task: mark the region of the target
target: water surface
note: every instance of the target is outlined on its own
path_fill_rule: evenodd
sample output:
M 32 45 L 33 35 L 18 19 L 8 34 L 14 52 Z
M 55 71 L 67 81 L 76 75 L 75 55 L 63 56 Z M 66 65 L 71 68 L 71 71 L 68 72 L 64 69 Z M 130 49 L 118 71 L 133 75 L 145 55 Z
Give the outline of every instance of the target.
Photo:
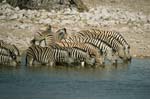
M 105 68 L 91 68 L 69 67 L 71 68 L 63 67 L 50 67 L 52 68 L 44 67 L 28 68 L 24 66 L 18 67 L 19 68 L 4 67 L 0 66 L 0 99 L 150 99 L 150 59 L 133 59 L 131 63 L 132 64 L 120 64 L 117 66 L 113 66 L 109 65 L 104 67 Z

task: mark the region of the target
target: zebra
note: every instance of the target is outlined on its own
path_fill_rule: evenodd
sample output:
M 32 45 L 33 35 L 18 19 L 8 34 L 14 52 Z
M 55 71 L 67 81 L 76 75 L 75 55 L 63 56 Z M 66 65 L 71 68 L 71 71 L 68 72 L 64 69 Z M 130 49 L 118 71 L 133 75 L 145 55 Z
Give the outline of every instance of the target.
M 12 54 L 10 50 L 2 47 L 0 47 L 0 55 L 9 56 Z M 14 55 L 15 55 L 15 54 L 14 53 Z
M 77 42 L 90 44 L 98 48 L 102 56 L 102 57 L 106 58 L 112 62 L 113 64 L 117 62 L 117 58 L 115 50 L 112 48 L 110 48 L 112 47 L 107 44 L 97 39 L 91 38 L 86 38 L 82 36 L 76 35 L 77 34 L 69 36 L 68 37 L 66 40 L 66 41 L 71 42 Z
M 2 40 L 0 40 L 0 47 L 2 47 L 8 49 L 15 54 L 15 55 L 20 56 L 20 53 L 18 48 L 13 44 L 9 44 L 5 42 Z
M 0 48 L 3 49 L 1 48 L 6 49 L 7 49 L 11 51 L 11 54 L 12 52 L 15 56 L 16 54 L 16 58 L 18 59 L 16 59 L 20 64 L 21 60 L 21 57 L 19 49 L 13 44 L 11 44 L 7 43 L 2 40 L 0 40 Z
M 41 44 L 43 40 L 46 46 L 46 44 L 45 37 L 51 34 L 52 34 L 52 32 L 51 25 L 49 25 L 45 31 L 39 31 L 38 30 L 37 35 L 35 35 L 33 40 L 36 41 L 37 46 L 38 45 L 42 45 Z M 32 41 L 31 40 L 31 42 L 32 42 Z M 37 45 L 37 43 L 38 43 L 38 44 Z
M 77 33 L 85 37 L 89 37 L 92 38 L 90 37 L 97 39 L 99 39 L 106 42 L 111 45 L 114 43 L 118 43 L 117 44 L 120 48 L 120 50 L 119 51 L 123 50 L 125 52 L 121 53 L 123 52 L 119 52 L 119 53 L 123 54 L 119 56 L 122 56 L 119 58 L 123 58 L 123 60 L 131 60 L 130 50 L 130 46 L 127 42 L 119 32 L 111 31 L 102 30 L 96 29 L 91 29 L 87 30 L 82 30 Z M 118 45 L 122 45 L 124 47 L 122 47 Z
M 88 52 L 85 51 L 79 48 L 75 47 L 71 47 L 63 46 L 58 43 L 57 43 L 54 45 L 49 46 L 53 48 L 53 49 L 57 49 L 54 51 L 57 51 L 59 49 L 67 51 L 69 56 L 66 56 L 71 58 L 67 59 L 70 66 L 72 63 L 78 63 L 76 64 L 81 63 L 81 66 L 85 67 L 84 66 L 86 65 L 84 64 L 93 65 L 95 64 L 95 58 L 91 58 Z M 55 60 L 61 56 L 57 55 L 57 53 L 55 52 L 53 53 L 55 57 L 53 58 L 57 57 L 56 58 Z
M 16 60 L 16 55 L 9 50 L 5 48 L 0 48 L 0 64 L 5 65 L 16 66 L 20 63 Z
M 104 60 L 100 53 L 99 54 L 99 49 L 97 47 L 93 46 L 90 44 L 85 43 L 73 42 L 66 42 L 65 39 L 60 42 L 56 42 L 57 44 L 63 47 L 70 48 L 76 48 L 80 49 L 89 53 L 90 57 L 94 57 L 96 62 L 96 63 L 101 65 L 104 64 Z
M 76 63 L 79 64 L 81 63 L 81 66 L 83 67 L 86 65 L 84 64 L 91 65 L 93 66 L 95 63 L 95 58 L 91 57 L 90 56 L 88 52 L 82 50 L 82 49 L 75 47 L 70 47 L 72 48 L 67 48 L 69 53 L 70 57 L 73 58 L 75 65 Z
M 74 62 L 74 60 L 70 55 L 68 51 L 69 50 L 65 48 L 61 46 L 60 46 L 57 44 L 53 45 L 50 45 L 51 49 L 52 47 L 53 52 L 52 56 L 53 56 L 55 63 L 60 63 L 58 64 L 62 63 L 65 64 L 63 63 L 67 63 L 68 67 L 69 66 Z
M 38 45 L 33 45 L 29 47 L 26 52 L 26 65 L 29 66 L 33 66 L 34 62 L 36 61 L 42 63 L 40 64 L 44 64 L 48 65 L 53 66 L 54 62 L 53 64 L 54 60 L 52 56 L 52 52 L 53 53 L 51 48 L 49 47 L 42 47 Z
M 39 42 L 40 43 L 35 45 L 41 45 L 41 42 L 44 41 L 45 45 L 43 46 L 47 46 L 52 45 L 56 42 L 54 41 L 59 41 L 65 38 L 66 38 L 67 35 L 66 28 L 63 28 L 56 31 L 57 32 L 52 32 L 51 30 L 41 33 L 40 35 L 40 32 L 38 36 L 37 34 L 31 41 L 31 42 L 35 41 L 35 43 Z
M 54 46 L 50 45 L 52 46 L 46 47 L 42 47 L 38 45 L 34 45 L 30 46 L 27 50 L 26 57 L 26 65 L 32 66 L 34 63 L 34 61 L 36 61 L 42 64 L 50 66 L 55 66 L 56 64 L 56 62 L 65 62 L 69 64 L 70 63 L 72 63 L 72 61 L 70 57 L 69 56 L 68 52 L 65 50 L 64 50 L 61 48 Z

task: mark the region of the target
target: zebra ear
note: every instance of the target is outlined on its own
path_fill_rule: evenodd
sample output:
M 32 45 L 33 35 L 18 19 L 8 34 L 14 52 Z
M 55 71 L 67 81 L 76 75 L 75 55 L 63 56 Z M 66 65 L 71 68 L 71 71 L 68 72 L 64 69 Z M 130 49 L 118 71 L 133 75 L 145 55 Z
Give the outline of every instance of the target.
M 67 32 L 66 28 L 63 28 L 58 30 L 57 29 L 56 34 L 61 34 L 59 35 L 63 34 L 67 34 Z
M 30 44 L 35 45 L 36 40 L 34 39 L 33 38 L 30 42 Z
M 50 33 L 51 33 L 52 29 L 52 26 L 50 25 L 48 25 L 48 27 L 46 31 Z

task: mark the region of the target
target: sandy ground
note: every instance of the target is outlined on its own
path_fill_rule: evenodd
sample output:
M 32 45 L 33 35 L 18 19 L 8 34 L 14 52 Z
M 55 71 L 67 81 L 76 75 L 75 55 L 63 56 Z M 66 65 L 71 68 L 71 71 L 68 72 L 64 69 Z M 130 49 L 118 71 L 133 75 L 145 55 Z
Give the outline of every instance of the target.
M 20 50 L 22 52 L 26 50 L 30 45 L 30 40 L 36 35 L 36 31 L 37 31 L 42 28 L 46 26 L 44 25 L 51 24 L 53 27 L 53 31 L 55 31 L 59 29 L 64 27 L 67 28 L 67 32 L 69 33 L 73 33 L 75 32 L 83 29 L 96 28 L 108 30 L 112 30 L 119 31 L 131 46 L 131 53 L 133 57 L 150 57 L 150 15 L 148 14 L 148 10 L 144 7 L 147 10 L 139 11 L 135 10 L 131 8 L 125 9 L 125 7 L 119 8 L 121 7 L 115 7 L 111 8 L 112 6 L 108 5 L 102 6 L 102 5 L 95 8 L 91 8 L 89 12 L 81 13 L 76 12 L 76 10 L 63 10 L 59 12 L 51 11 L 53 12 L 48 12 L 44 10 L 39 11 L 21 10 L 18 8 L 11 8 L 11 7 L 7 5 L 8 6 L 1 6 L 0 11 L 0 41 L 1 39 L 9 43 L 15 44 Z M 106 7 L 106 12 L 105 10 Z

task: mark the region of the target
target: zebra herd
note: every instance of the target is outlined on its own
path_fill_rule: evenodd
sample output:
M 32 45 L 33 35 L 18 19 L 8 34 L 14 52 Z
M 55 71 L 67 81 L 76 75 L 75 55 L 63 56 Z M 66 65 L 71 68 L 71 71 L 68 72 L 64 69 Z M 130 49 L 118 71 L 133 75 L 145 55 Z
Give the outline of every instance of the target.
M 54 66 L 58 64 L 66 65 L 70 66 L 78 64 L 82 66 L 88 65 L 92 65 L 93 66 L 97 65 L 101 66 L 105 64 L 107 60 L 111 62 L 112 64 L 116 64 L 119 59 L 123 60 L 124 61 L 131 61 L 130 49 L 130 45 L 127 42 L 119 32 L 96 29 L 81 30 L 75 33 L 69 34 L 67 32 L 66 28 L 59 29 L 58 31 L 54 32 L 51 30 L 51 26 L 49 24 L 49 26 L 45 31 L 41 32 L 38 33 L 30 42 L 31 42 L 31 46 L 26 50 L 26 65 L 29 66 L 33 66 L 37 62 L 41 64 L 50 66 Z M 0 63 L 11 63 L 5 61 L 12 61 L 18 63 L 18 59 L 17 59 L 20 55 L 20 54 L 16 47 L 12 47 L 15 45 L 11 45 L 5 44 L 2 40 L 0 43 L 0 49 L 1 47 L 0 54 Z M 44 46 L 41 44 L 44 43 Z

